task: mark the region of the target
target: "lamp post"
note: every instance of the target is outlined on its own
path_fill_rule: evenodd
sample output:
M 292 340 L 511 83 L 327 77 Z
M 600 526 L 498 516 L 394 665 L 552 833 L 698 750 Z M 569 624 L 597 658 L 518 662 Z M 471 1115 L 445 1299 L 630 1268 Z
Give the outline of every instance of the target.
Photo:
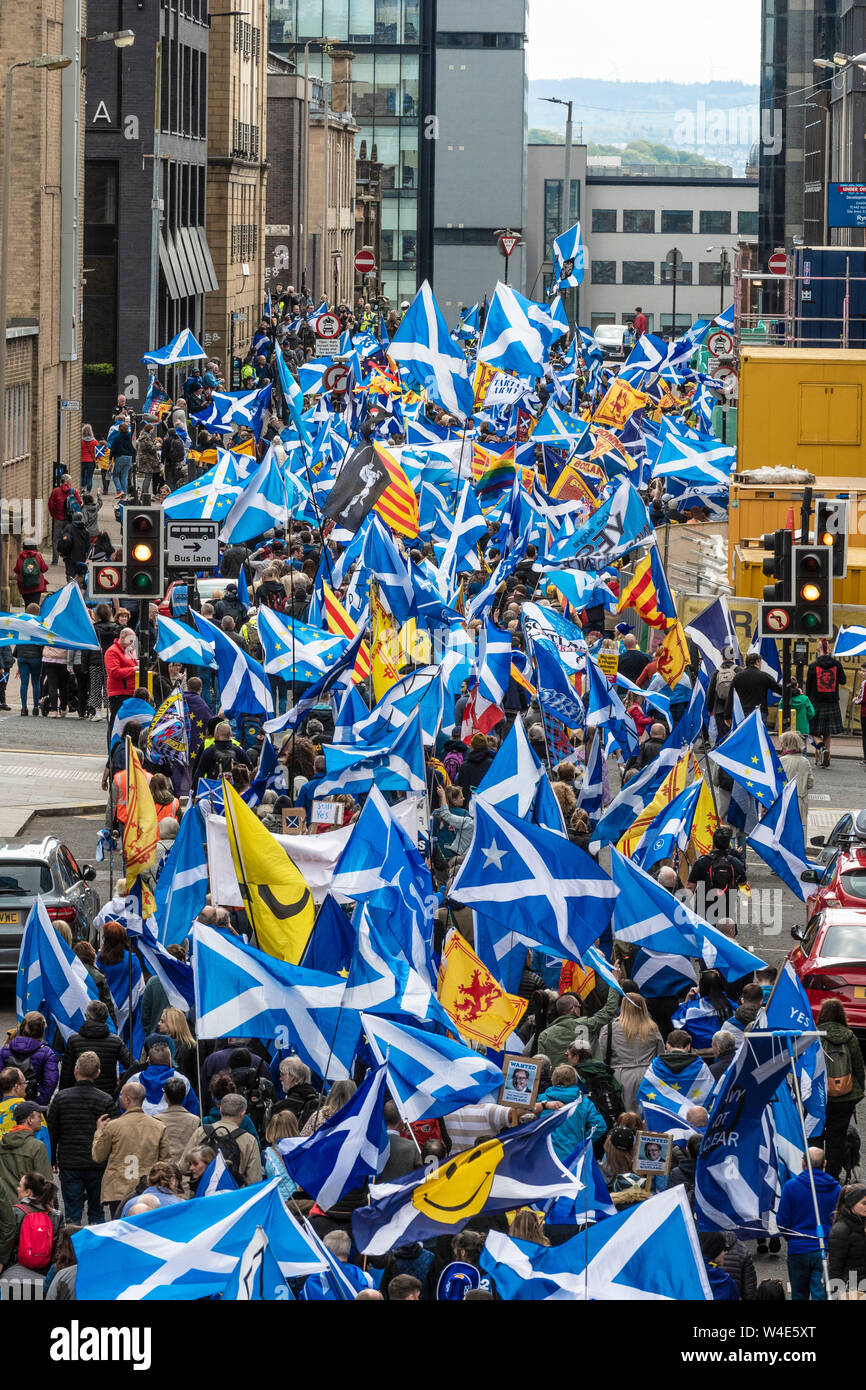
M 0 217 L 0 464 L 5 463 L 6 455 L 6 331 L 9 264 L 8 251 L 11 171 L 13 77 L 15 70 L 26 68 L 54 71 L 65 68 L 73 62 L 70 56 L 43 54 L 38 57 L 13 63 L 7 70 L 5 99 L 4 148 L 2 184 L 2 213 Z
M 559 231 L 565 231 L 570 223 L 571 194 L 571 173 L 573 130 L 573 101 L 555 98 L 542 98 L 546 103 L 564 105 L 567 109 L 565 141 L 564 176 L 563 187 L 563 209 L 562 213 L 563 225 Z
M 714 251 L 720 251 L 720 312 L 723 312 L 725 307 L 725 300 L 726 278 L 730 270 L 730 266 L 729 247 L 723 246 L 712 245 L 705 248 L 706 253 L 711 253 Z

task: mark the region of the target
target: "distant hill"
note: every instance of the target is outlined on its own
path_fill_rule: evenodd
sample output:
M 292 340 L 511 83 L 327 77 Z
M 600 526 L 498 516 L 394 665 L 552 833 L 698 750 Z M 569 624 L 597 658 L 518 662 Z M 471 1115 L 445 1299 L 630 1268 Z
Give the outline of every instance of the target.
M 588 156 L 616 155 L 620 157 L 624 165 L 637 164 L 685 165 L 692 167 L 708 166 L 713 168 L 717 167 L 717 163 L 690 149 L 675 149 L 671 146 L 645 140 L 633 140 L 624 145 L 602 144 L 591 140 L 586 142 Z M 529 143 L 542 144 L 564 144 L 564 132 L 535 127 L 530 127 L 528 135 Z
M 529 126 L 536 129 L 541 143 L 555 143 L 564 136 L 565 110 L 553 107 L 542 98 L 553 96 L 574 103 L 575 140 L 612 147 L 618 151 L 633 141 L 642 140 L 703 156 L 708 161 L 731 165 L 736 173 L 742 173 L 751 147 L 759 135 L 758 86 L 737 82 L 683 83 L 665 82 L 625 83 L 589 78 L 529 82 Z M 562 120 L 561 126 L 552 131 L 554 115 Z

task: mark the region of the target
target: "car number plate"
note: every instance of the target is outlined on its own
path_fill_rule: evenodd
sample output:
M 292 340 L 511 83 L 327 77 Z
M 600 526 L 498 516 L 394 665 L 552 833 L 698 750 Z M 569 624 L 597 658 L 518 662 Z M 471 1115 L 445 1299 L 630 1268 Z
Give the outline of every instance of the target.
M 17 925 L 19 919 L 19 915 L 17 911 L 0 911 L 0 925 Z
M 866 998 L 866 987 L 854 987 L 854 997 L 857 998 L 862 999 Z

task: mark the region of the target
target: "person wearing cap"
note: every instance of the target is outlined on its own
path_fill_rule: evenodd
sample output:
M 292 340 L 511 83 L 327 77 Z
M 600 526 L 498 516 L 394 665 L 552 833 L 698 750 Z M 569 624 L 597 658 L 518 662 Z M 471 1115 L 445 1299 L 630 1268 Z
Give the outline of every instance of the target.
M 247 608 L 238 597 L 238 589 L 237 582 L 233 580 L 226 583 L 223 597 L 214 603 L 214 617 L 219 624 L 225 616 L 229 616 L 234 620 L 236 628 L 240 629 L 247 617 Z
M 13 1110 L 13 1127 L 0 1136 L 0 1266 L 7 1263 L 11 1247 L 3 1248 L 14 1203 L 18 1201 L 18 1186 L 23 1174 L 37 1172 L 49 1182 L 53 1180 L 52 1167 L 46 1146 L 37 1136 L 42 1126 L 43 1107 L 32 1101 L 24 1101 Z

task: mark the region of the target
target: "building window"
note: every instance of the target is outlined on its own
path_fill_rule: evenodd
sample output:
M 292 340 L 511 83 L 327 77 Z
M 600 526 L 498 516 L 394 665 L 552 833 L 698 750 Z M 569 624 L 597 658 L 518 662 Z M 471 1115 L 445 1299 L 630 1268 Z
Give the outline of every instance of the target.
M 511 32 L 507 33 L 462 31 L 438 31 L 436 38 L 437 48 L 454 49 L 522 49 L 525 39 L 523 33 Z
M 720 275 L 721 266 L 719 261 L 712 261 L 699 263 L 699 284 L 705 286 L 720 286 L 721 282 Z M 730 268 L 728 268 L 725 278 L 725 284 L 730 285 Z
M 693 282 L 693 263 L 683 261 L 680 266 L 676 283 L 680 285 L 691 285 Z M 660 263 L 660 283 L 665 284 L 672 284 L 673 280 L 671 276 L 669 268 L 665 260 Z
M 731 231 L 731 214 L 729 210 L 702 210 L 699 214 L 699 229 L 701 235 L 729 235 Z
M 661 232 L 667 234 L 691 234 L 693 230 L 693 210 L 661 210 Z
M 5 440 L 4 463 L 8 464 L 28 457 L 30 450 L 30 386 L 28 382 L 7 387 L 5 403 Z
M 593 260 L 591 264 L 591 269 L 592 283 L 599 284 L 612 285 L 616 283 L 616 261 L 612 260 Z
M 758 236 L 758 211 L 739 211 L 737 215 L 737 231 L 740 236 Z
M 652 285 L 654 281 L 654 267 L 652 261 L 633 261 L 627 260 L 622 263 L 622 283 L 630 285 Z
M 623 232 L 644 234 L 655 232 L 655 212 L 651 209 L 623 209 Z
M 594 208 L 592 212 L 592 232 L 596 233 L 617 232 L 617 209 L 604 209 Z
M 571 180 L 569 216 L 565 217 L 563 211 L 563 179 L 544 179 L 544 231 L 545 245 L 544 260 L 552 259 L 552 243 L 555 238 L 574 225 L 580 215 L 580 182 L 576 179 Z
M 690 327 L 692 322 L 692 316 L 688 313 L 677 313 L 675 332 L 677 335 Z M 663 335 L 669 335 L 671 330 L 672 315 L 663 313 L 660 316 L 660 328 Z

